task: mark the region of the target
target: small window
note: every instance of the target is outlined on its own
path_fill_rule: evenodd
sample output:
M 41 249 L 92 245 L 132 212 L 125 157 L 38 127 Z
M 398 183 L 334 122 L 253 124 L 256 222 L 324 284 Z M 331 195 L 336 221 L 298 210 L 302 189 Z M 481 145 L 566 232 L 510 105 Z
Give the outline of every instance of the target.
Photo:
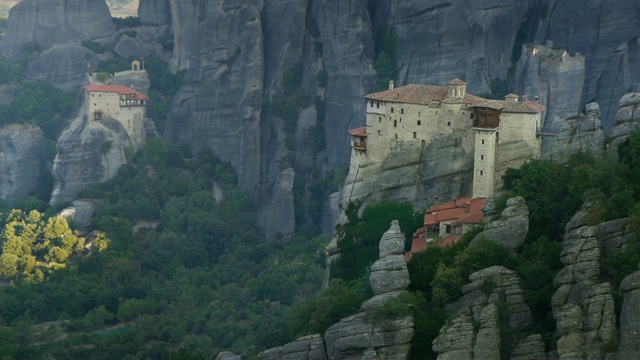
M 92 92 L 91 97 L 94 97 L 94 94 Z
M 485 139 L 481 140 L 481 144 L 485 144 L 485 140 L 483 140 Z
M 470 113 L 470 119 L 473 119 L 474 118 L 473 113 Z
M 483 170 L 480 170 L 480 174 L 482 177 L 483 173 Z
M 405 109 L 401 108 L 401 114 L 404 114 L 404 110 Z
M 417 125 L 421 125 L 421 120 L 418 120 L 417 123 Z
M 415 132 L 413 132 L 413 139 L 416 139 L 417 137 L 417 133 Z
M 484 160 L 484 155 L 481 155 L 480 158 L 482 160 Z
M 381 122 L 381 117 L 379 117 L 379 122 Z
M 398 121 L 394 120 L 394 125 L 392 126 L 397 127 L 397 122 Z
M 452 225 L 448 224 L 446 226 L 446 232 L 447 234 L 451 233 L 451 226 Z
M 376 108 L 379 108 L 380 107 L 380 103 L 378 102 L 376 102 Z
M 378 130 L 378 135 L 381 136 L 381 130 Z
M 398 139 L 398 135 L 396 133 L 395 135 L 395 139 Z
M 394 109 L 395 108 L 391 107 L 391 113 L 394 113 Z
M 447 126 L 451 126 L 451 122 L 449 120 L 447 123 Z

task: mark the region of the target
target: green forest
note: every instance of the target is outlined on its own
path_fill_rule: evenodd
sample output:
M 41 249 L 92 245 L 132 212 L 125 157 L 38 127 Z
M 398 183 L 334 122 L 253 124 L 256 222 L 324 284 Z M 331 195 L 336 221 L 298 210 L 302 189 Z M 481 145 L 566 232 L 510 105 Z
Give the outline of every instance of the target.
M 358 310 L 362 302 L 372 296 L 368 278 L 370 265 L 377 259 L 379 240 L 394 219 L 399 221 L 409 250 L 413 232 L 422 225 L 424 209 L 415 209 L 413 205 L 384 199 L 367 204 L 351 203 L 346 211 L 348 222 L 337 227 L 341 257 L 332 264 L 330 285 L 322 291 L 328 238 L 309 225 L 298 231 L 288 243 L 267 243 L 255 225 L 255 205 L 251 196 L 236 188 L 237 176 L 230 164 L 217 158 L 208 148 L 195 152 L 185 144 L 169 146 L 160 138 L 149 138 L 141 149 L 131 152 L 128 161 L 112 179 L 84 190 L 79 196 L 101 204 L 89 224 L 78 224 L 53 215 L 67 204 L 48 205 L 53 179 L 48 176 L 28 198 L 9 205 L 0 203 L 0 360 L 81 359 L 213 359 L 221 350 L 230 350 L 248 359 L 258 358 L 259 352 L 305 335 L 324 332 L 329 326 Z M 415 331 L 411 359 L 436 359 L 430 344 L 446 320 L 445 305 L 457 299 L 472 272 L 498 264 L 514 270 L 521 276 L 525 299 L 537 320 L 531 332 L 542 333 L 548 350 L 555 348 L 555 322 L 551 314 L 554 275 L 561 269 L 560 246 L 566 223 L 585 203 L 590 224 L 628 216 L 634 231 L 640 231 L 640 131 L 636 131 L 617 149 L 595 154 L 574 153 L 567 165 L 545 160 L 533 160 L 504 174 L 504 192 L 494 200 L 499 212 L 513 196 L 523 196 L 530 211 L 530 227 L 526 243 L 517 254 L 489 241 L 469 245 L 482 226 L 467 233 L 458 243 L 444 247 L 431 247 L 414 255 L 408 265 L 411 287 L 372 316 L 414 315 Z M 26 44 L 18 62 L 0 58 L 0 125 L 19 123 L 41 127 L 46 140 L 49 166 L 55 154 L 55 141 L 76 103 L 76 97 L 45 83 L 24 79 L 24 70 L 40 51 L 38 45 Z M 161 133 L 173 97 L 182 84 L 183 73 L 172 74 L 158 57 L 145 59 L 151 85 L 148 113 Z M 318 223 L 324 198 L 344 180 L 344 167 L 313 180 L 305 190 L 299 178 L 294 185 L 297 223 Z M 301 92 L 301 68 L 295 67 L 284 72 L 284 99 L 264 104 L 266 110 L 283 120 L 287 147 L 293 151 L 296 114 L 311 102 Z M 390 29 L 381 29 L 375 67 L 383 89 L 397 74 L 397 35 Z M 631 244 L 632 251 L 611 254 L 602 260 L 604 275 L 616 289 L 624 277 L 637 269 L 640 258 L 639 244 Z M 521 333 L 503 324 L 501 331 L 505 359 Z M 97 72 L 109 73 L 129 68 L 129 59 L 102 60 Z M 99 53 L 106 51 L 100 44 L 88 42 L 83 45 Z M 313 144 L 317 150 L 324 149 L 323 134 L 318 134 Z M 306 190 L 312 198 L 305 205 L 300 203 Z M 326 83 L 326 72 L 315 80 Z

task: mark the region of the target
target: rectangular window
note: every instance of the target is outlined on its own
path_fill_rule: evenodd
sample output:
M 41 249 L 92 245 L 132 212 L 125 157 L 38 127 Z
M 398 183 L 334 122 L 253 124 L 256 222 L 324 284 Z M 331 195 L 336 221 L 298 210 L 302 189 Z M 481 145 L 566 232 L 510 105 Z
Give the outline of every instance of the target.
M 470 113 L 470 119 L 473 119 L 474 118 L 473 113 Z
M 394 113 L 394 109 L 395 108 L 391 107 L 391 113 Z
M 446 232 L 447 234 L 451 233 L 451 226 L 452 225 L 448 224 L 446 226 Z
M 480 174 L 482 177 L 483 173 L 483 170 L 480 170 Z
M 381 136 L 381 130 L 378 130 L 378 135 Z
M 451 126 L 451 122 L 449 120 L 447 123 L 447 126 Z
M 413 139 L 416 139 L 417 137 L 417 133 L 415 132 L 413 132 Z
M 376 102 L 376 108 L 379 108 L 380 107 L 380 103 L 378 102 Z
M 381 117 L 379 117 L 379 122 L 381 122 Z
M 395 135 L 395 139 L 398 139 L 398 135 L 396 133 Z
M 484 139 L 480 141 L 482 142 L 480 143 L 485 144 L 485 140 Z
M 404 114 L 404 110 L 405 109 L 401 108 L 401 114 Z
M 421 125 L 421 121 L 419 119 L 417 122 L 417 125 Z
M 480 157 L 482 161 L 484 159 L 484 155 L 482 155 Z

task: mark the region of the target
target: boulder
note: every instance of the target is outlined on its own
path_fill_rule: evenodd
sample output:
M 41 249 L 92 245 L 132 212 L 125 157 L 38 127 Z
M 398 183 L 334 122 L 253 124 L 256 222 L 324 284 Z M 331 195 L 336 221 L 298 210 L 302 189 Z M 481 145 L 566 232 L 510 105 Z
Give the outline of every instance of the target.
M 7 56 L 13 58 L 19 57 L 23 46 L 28 43 L 37 43 L 43 51 L 56 44 L 75 43 L 87 40 L 95 41 L 105 39 L 115 33 L 115 26 L 112 22 L 109 8 L 104 0 L 22 0 L 11 9 L 6 30 L 6 37 L 3 37 L 2 52 Z M 86 63 L 81 69 L 86 69 Z
M 139 59 L 143 59 L 149 56 L 150 52 L 147 50 L 143 44 L 137 41 L 137 40 L 126 35 L 123 35 L 118 42 L 114 48 L 114 52 L 119 56 L 126 59 L 134 58 Z
M 403 255 L 404 247 L 404 236 L 401 232 L 397 220 L 394 219 L 389 230 L 383 234 L 379 246 L 379 251 L 380 257 L 371 267 L 371 272 L 369 278 L 374 294 L 378 295 L 384 293 L 405 290 L 408 286 L 410 282 L 406 262 Z
M 90 50 L 82 46 L 73 44 L 67 44 L 63 45 L 55 45 L 39 54 L 37 58 L 30 64 L 25 75 L 28 79 L 45 81 L 66 92 L 75 92 L 80 87 L 86 83 L 87 73 L 92 69 L 97 69 L 99 60 L 96 54 Z
M 624 296 L 623 304 L 620 316 L 620 338 L 618 352 L 615 359 L 620 360 L 640 358 L 640 338 L 638 335 L 640 332 L 640 271 L 636 271 L 623 279 L 618 290 Z
M 568 162 L 570 154 L 580 152 L 585 152 L 596 156 L 604 147 L 605 136 L 601 121 L 600 112 L 600 106 L 596 103 L 589 103 L 585 108 L 585 114 L 566 118 L 559 130 L 558 134 L 554 139 L 553 148 L 553 152 L 544 156 L 563 163 Z
M 502 212 L 500 218 L 496 220 L 491 220 L 491 217 L 485 215 L 485 219 L 488 219 L 482 232 L 475 236 L 470 245 L 472 245 L 483 240 L 489 240 L 505 247 L 513 251 L 517 251 L 525 242 L 528 230 L 529 222 L 529 212 L 524 199 L 519 196 L 508 199 L 505 208 Z

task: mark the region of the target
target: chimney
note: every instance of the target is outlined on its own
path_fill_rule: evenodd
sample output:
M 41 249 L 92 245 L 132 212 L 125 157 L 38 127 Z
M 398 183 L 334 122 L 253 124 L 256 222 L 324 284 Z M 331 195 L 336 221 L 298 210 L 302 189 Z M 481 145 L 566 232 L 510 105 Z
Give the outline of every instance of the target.
M 539 98 L 538 96 L 535 96 L 534 99 L 535 104 L 538 104 Z
M 394 84 L 395 84 L 393 80 L 390 80 L 389 83 L 389 90 L 393 90 L 394 88 Z
M 470 213 L 470 209 L 471 203 L 470 201 L 467 201 L 465 205 L 465 213 Z
M 526 95 L 522 95 L 522 101 L 525 102 L 528 100 L 528 96 Z
M 439 197 L 436 195 L 434 198 L 434 206 L 440 205 L 439 204 Z

